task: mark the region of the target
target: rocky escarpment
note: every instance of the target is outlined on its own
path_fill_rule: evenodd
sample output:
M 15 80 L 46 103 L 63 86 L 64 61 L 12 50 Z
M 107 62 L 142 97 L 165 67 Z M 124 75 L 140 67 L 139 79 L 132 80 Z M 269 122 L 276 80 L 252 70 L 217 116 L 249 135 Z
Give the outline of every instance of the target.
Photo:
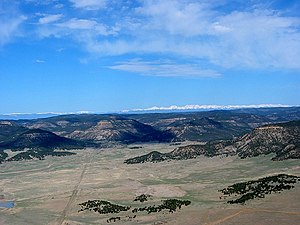
M 287 123 L 264 126 L 255 129 L 251 132 L 236 140 L 233 145 L 236 149 L 237 154 L 242 158 L 251 157 L 257 156 L 263 154 L 275 153 L 276 154 L 273 160 L 282 160 L 287 159 L 300 158 L 300 121 L 293 121 Z
M 174 150 L 173 152 L 183 152 L 187 149 L 194 148 L 194 152 L 190 152 L 192 156 L 199 155 L 211 156 L 222 155 L 232 155 L 236 154 L 242 158 L 250 157 L 254 157 L 262 154 L 266 154 L 275 153 L 273 160 L 282 160 L 287 159 L 300 158 L 300 121 L 293 121 L 291 122 L 271 125 L 267 125 L 259 127 L 254 129 L 249 133 L 241 137 L 228 141 L 221 141 L 209 142 L 204 145 L 188 146 L 184 146 Z
M 272 160 L 300 159 L 300 121 L 292 121 L 292 122 L 270 125 L 266 125 L 255 129 L 242 137 L 226 141 L 217 141 L 209 142 L 203 145 L 190 145 L 179 147 L 168 153 L 161 153 L 155 152 L 156 158 L 151 157 L 152 153 L 126 160 L 125 163 L 131 164 L 131 163 L 154 162 L 169 160 L 177 160 L 194 158 L 201 155 L 209 157 L 221 155 L 237 155 L 242 158 L 253 157 L 263 154 L 275 153 L 275 157 L 272 158 Z M 159 157 L 159 161 L 155 159 Z

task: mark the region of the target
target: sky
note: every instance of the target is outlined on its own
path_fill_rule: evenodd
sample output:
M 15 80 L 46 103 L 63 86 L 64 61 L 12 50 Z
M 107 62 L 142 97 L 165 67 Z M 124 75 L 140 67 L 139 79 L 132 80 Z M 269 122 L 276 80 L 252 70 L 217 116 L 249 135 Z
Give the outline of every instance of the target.
M 155 107 L 195 105 L 245 105 L 268 104 L 300 105 L 300 1 L 294 0 L 114 0 L 0 0 L 0 114 L 10 113 L 67 112 L 87 111 L 92 112 L 116 112 L 128 109 L 141 109 Z

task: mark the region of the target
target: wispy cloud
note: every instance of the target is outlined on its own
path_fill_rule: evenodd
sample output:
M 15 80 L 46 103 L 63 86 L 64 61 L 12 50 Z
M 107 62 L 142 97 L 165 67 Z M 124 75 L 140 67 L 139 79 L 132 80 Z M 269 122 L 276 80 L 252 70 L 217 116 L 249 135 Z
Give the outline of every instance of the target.
M 97 10 L 105 7 L 106 5 L 106 0 L 70 0 L 71 3 L 73 3 L 74 7 L 79 8 L 85 9 L 88 10 Z
M 221 75 L 217 72 L 212 70 L 200 68 L 197 64 L 180 64 L 170 61 L 148 61 L 132 60 L 130 61 L 124 62 L 108 67 L 111 69 L 118 70 L 135 73 L 143 75 L 151 76 L 172 77 L 217 77 Z
M 90 32 L 78 35 L 74 34 L 87 51 L 101 56 L 110 55 L 121 55 L 133 53 L 142 57 L 148 54 L 162 54 L 174 56 L 178 58 L 187 57 L 198 60 L 202 60 L 203 64 L 211 64 L 225 68 L 270 69 L 300 69 L 300 64 L 298 60 L 300 56 L 300 17 L 286 16 L 271 8 L 262 7 L 258 5 L 248 8 L 226 12 L 220 11 L 213 7 L 213 3 L 194 1 L 164 0 L 166 1 L 142 1 L 140 6 L 129 12 L 124 17 L 115 17 L 111 4 L 112 17 L 110 23 L 103 24 L 102 32 L 94 32 L 95 27 L 89 26 Z M 107 34 L 106 39 L 98 35 Z M 116 30 L 118 32 L 106 32 Z
M 251 105 L 192 105 L 178 106 L 174 105 L 165 107 L 157 107 L 157 106 L 141 109 L 143 108 L 136 109 L 124 110 L 121 112 L 134 112 L 153 111 L 163 111 L 190 110 L 215 110 L 230 109 L 234 109 L 253 108 L 265 108 L 284 107 L 291 107 L 291 105 L 277 104 L 253 104 Z
M 285 13 L 277 9 L 272 8 L 272 4 L 255 4 L 256 1 L 237 1 L 238 7 L 232 9 L 227 1 L 211 0 L 191 0 L 137 1 L 133 3 L 129 1 L 83 0 L 70 0 L 71 6 L 66 12 L 72 12 L 63 16 L 55 13 L 37 19 L 39 23 L 36 28 L 40 38 L 68 38 L 76 42 L 88 52 L 99 57 L 124 55 L 129 60 L 109 67 L 114 69 L 150 75 L 146 70 L 147 67 L 154 76 L 167 76 L 171 73 L 176 75 L 183 74 L 204 76 L 215 76 L 221 73 L 205 69 L 211 67 L 225 69 L 257 69 L 262 70 L 285 69 L 293 69 L 300 70 L 300 17 Z M 0 44 L 7 42 L 25 17 L 15 17 L 7 22 L 3 22 L 0 31 Z M 191 60 L 186 64 L 170 65 L 166 63 L 158 64 L 148 61 L 147 56 L 157 54 L 162 58 L 174 58 L 178 61 Z M 134 53 L 134 57 L 142 58 L 140 62 L 132 62 L 129 55 Z M 94 11 L 106 8 L 105 12 L 101 13 Z M 196 61 L 200 64 L 196 66 L 192 63 Z M 82 9 L 78 14 L 78 9 Z
M 62 18 L 62 14 L 55 14 L 51 15 L 46 15 L 40 18 L 39 21 L 40 24 L 46 24 L 51 23 L 57 21 Z
M 20 35 L 20 29 L 19 31 L 20 26 L 27 18 L 26 16 L 20 13 L 19 12 L 17 8 L 16 4 L 9 4 L 9 1 L 0 2 L 0 47 L 10 42 L 12 38 L 16 37 L 16 36 Z
M 106 35 L 109 33 L 107 29 L 103 24 L 99 23 L 96 20 L 82 19 L 73 18 L 69 20 L 61 23 L 56 24 L 57 27 L 59 27 L 71 30 L 84 30 L 90 32 L 94 32 L 94 34 L 101 35 Z
M 95 20 L 91 19 L 70 18 L 68 20 L 51 23 L 47 23 L 41 24 L 38 30 L 39 37 L 49 37 L 53 36 L 57 38 L 65 37 L 69 37 L 78 42 L 83 43 L 86 45 L 93 39 L 97 37 L 105 36 L 115 34 L 115 31 L 110 29 L 104 24 L 100 23 Z
M 40 64 L 41 63 L 45 63 L 45 61 L 44 60 L 36 59 L 35 62 Z

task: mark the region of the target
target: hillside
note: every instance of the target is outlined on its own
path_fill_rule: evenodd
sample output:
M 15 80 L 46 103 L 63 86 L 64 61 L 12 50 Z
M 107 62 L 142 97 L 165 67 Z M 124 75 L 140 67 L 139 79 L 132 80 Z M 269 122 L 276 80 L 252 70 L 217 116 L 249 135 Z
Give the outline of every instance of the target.
M 238 155 L 242 158 L 249 157 L 253 157 L 258 155 L 263 154 L 275 153 L 276 155 L 272 160 L 282 160 L 287 159 L 300 158 L 300 121 L 291 121 L 293 122 L 263 126 L 255 129 L 251 132 L 235 141 L 234 146 Z
M 52 149 L 59 148 L 68 149 L 81 148 L 85 147 L 85 143 L 67 138 L 63 137 L 61 137 L 51 132 L 42 130 L 40 129 L 28 129 L 28 130 L 18 135 L 16 135 L 9 139 L 0 143 L 0 149 L 10 149 L 14 151 L 23 150 L 26 148 L 32 149 L 39 148 L 43 148 Z
M 84 140 L 89 140 L 101 142 L 119 142 L 123 143 L 144 142 L 194 141 L 208 141 L 230 139 L 235 138 L 250 132 L 253 128 L 267 124 L 283 122 L 300 119 L 300 107 L 289 107 L 291 108 L 253 109 L 231 110 L 220 110 L 196 112 L 151 113 L 141 114 L 95 114 L 65 115 L 29 120 L 17 120 L 12 122 L 28 128 L 37 128 L 49 131 L 63 137 Z
M 81 149 L 90 146 L 99 146 L 93 143 L 75 140 L 59 136 L 51 132 L 40 129 L 31 129 L 20 126 L 10 121 L 1 121 L 0 126 L 0 132 L 1 136 L 0 143 L 0 163 L 6 161 L 16 161 L 26 159 L 43 159 L 46 155 L 59 156 L 63 156 L 70 155 L 76 153 L 57 151 L 55 150 L 59 149 Z M 4 150 L 9 150 L 18 152 L 11 157 Z M 17 151 L 22 151 L 20 153 Z
M 300 107 L 291 107 L 289 108 L 271 108 L 251 109 L 229 110 L 220 110 L 196 112 L 159 113 L 147 114 L 140 114 L 124 115 L 127 117 L 152 126 L 157 129 L 169 131 L 176 136 L 178 141 L 208 141 L 230 139 L 240 136 L 249 132 L 254 128 L 267 124 L 286 122 L 293 120 L 300 120 Z
M 19 135 L 24 132 L 28 130 L 29 129 L 22 126 L 19 126 L 16 122 L 12 121 L 0 121 L 0 143 L 7 140 L 8 138 L 12 138 Z
M 220 155 L 237 155 L 242 158 L 250 157 L 254 157 L 262 154 L 266 155 L 274 152 L 275 156 L 272 160 L 300 159 L 300 120 L 285 123 L 275 124 L 262 126 L 254 129 L 250 132 L 243 136 L 238 138 L 226 141 L 212 141 L 202 145 L 191 145 L 179 147 L 168 153 L 161 153 L 157 152 L 155 153 L 156 157 L 151 157 L 153 152 L 146 155 L 136 157 L 125 161 L 126 164 L 149 162 L 157 162 L 167 160 L 178 160 L 194 158 L 201 155 L 209 157 Z
M 166 131 L 161 131 L 150 126 L 139 122 L 133 119 L 124 118 L 117 115 L 94 115 L 87 114 L 83 115 L 70 115 L 60 116 L 43 119 L 18 121 L 18 123 L 29 128 L 39 128 L 53 132 L 64 137 L 82 140 L 89 140 L 101 142 L 120 142 L 124 143 L 141 142 L 165 142 L 171 141 L 174 137 L 172 134 Z

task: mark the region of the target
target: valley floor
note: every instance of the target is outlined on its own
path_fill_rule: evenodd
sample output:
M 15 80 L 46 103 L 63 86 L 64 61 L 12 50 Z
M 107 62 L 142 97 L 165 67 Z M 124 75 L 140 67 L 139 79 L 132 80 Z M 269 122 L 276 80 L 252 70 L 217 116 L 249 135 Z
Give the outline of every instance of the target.
M 296 184 L 294 189 L 280 193 L 269 195 L 262 199 L 256 199 L 249 201 L 244 205 L 231 205 L 226 203 L 227 200 L 220 199 L 221 194 L 219 190 L 237 182 L 245 181 L 280 173 L 290 174 L 300 176 L 300 167 L 299 160 L 279 161 L 270 161 L 271 156 L 264 156 L 248 159 L 240 159 L 236 157 L 216 157 L 210 158 L 200 157 L 195 159 L 157 163 L 134 164 L 128 165 L 123 163 L 125 159 L 148 153 L 154 150 L 167 153 L 175 148 L 166 144 L 143 144 L 141 148 L 130 149 L 131 146 L 101 150 L 89 149 L 75 151 L 77 155 L 65 157 L 49 157 L 41 161 L 28 161 L 4 163 L 0 165 L 0 200 L 14 200 L 16 205 L 10 209 L 0 208 L 0 225 L 33 225 L 50 224 L 65 225 L 108 224 L 107 219 L 114 217 L 120 217 L 120 221 L 111 224 L 177 224 L 236 225 L 240 224 L 275 225 L 289 225 L 298 224 L 300 220 L 300 184 Z M 129 211 L 110 215 L 104 215 L 89 211 L 78 212 L 80 208 L 79 203 L 94 199 L 105 200 L 117 204 L 138 207 L 144 204 L 148 205 L 159 204 L 163 199 L 174 198 L 191 201 L 191 205 L 184 207 L 173 213 L 165 211 L 155 213 L 137 212 L 135 218 L 126 217 L 135 215 Z M 142 203 L 132 201 L 135 197 L 142 194 L 149 194 L 153 196 L 149 201 Z

